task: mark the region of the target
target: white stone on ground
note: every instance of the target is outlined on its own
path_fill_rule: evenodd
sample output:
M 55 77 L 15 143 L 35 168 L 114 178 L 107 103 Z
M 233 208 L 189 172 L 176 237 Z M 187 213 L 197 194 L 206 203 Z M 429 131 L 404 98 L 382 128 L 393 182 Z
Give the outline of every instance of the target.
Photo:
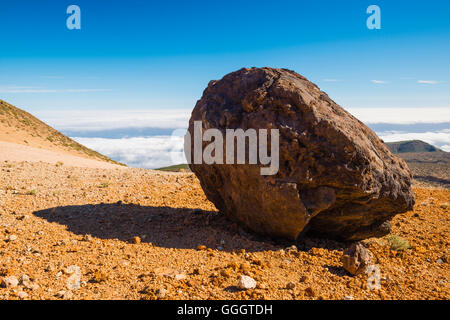
M 239 279 L 238 286 L 238 288 L 244 290 L 253 289 L 255 288 L 257 283 L 256 282 L 253 278 L 250 277 L 245 275 L 241 275 Z

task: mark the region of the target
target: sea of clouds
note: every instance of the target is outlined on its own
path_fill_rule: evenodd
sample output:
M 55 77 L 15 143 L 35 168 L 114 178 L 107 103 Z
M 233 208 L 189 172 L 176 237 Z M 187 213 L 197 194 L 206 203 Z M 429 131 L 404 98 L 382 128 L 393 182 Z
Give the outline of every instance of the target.
M 74 140 L 115 160 L 132 167 L 147 168 L 151 169 L 169 166 L 175 164 L 186 163 L 183 150 L 183 137 L 177 136 L 153 136 L 151 137 L 137 137 L 116 139 L 100 138 L 91 138 L 73 137 Z
M 183 109 L 177 110 L 107 110 L 42 112 L 36 115 L 49 124 L 80 143 L 113 159 L 133 167 L 148 168 L 152 169 L 186 162 L 183 151 L 183 137 L 187 127 L 191 111 Z M 349 108 L 348 111 L 372 128 L 385 142 L 412 140 L 421 140 L 436 146 L 446 151 L 450 151 L 450 107 L 448 108 Z

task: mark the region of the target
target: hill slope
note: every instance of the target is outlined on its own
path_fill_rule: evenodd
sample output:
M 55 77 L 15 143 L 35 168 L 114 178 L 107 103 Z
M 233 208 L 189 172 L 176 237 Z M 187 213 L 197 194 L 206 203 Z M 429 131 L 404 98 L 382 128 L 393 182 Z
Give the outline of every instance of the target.
M 80 144 L 47 125 L 32 115 L 0 99 L 0 141 L 2 141 L 19 144 L 35 148 L 44 149 L 90 159 L 107 162 L 115 164 L 120 164 L 103 155 Z
M 439 149 L 432 145 L 427 143 L 420 140 L 411 140 L 409 141 L 390 142 L 386 143 L 386 144 L 390 151 L 395 154 L 402 153 L 408 153 L 429 152 L 441 152 L 443 151 Z
M 416 185 L 450 188 L 450 153 L 442 150 L 428 143 L 418 140 L 413 140 L 409 141 L 403 141 L 386 143 L 387 147 L 395 154 L 404 159 L 407 163 L 413 174 Z
M 156 169 L 156 170 L 174 172 L 190 172 L 190 169 L 188 164 L 177 164 L 179 165 L 174 165 L 166 167 L 164 167 Z

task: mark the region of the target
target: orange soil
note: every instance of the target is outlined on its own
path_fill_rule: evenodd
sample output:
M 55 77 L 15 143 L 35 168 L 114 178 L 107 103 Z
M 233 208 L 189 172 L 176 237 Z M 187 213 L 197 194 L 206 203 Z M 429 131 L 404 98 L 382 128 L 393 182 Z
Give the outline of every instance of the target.
M 357 299 L 450 299 L 450 292 L 448 259 L 449 237 L 449 210 L 450 190 L 415 188 L 417 203 L 413 211 L 398 215 L 393 220 L 393 233 L 409 241 L 411 247 L 403 251 L 392 251 L 386 238 L 365 240 L 381 271 L 381 290 L 369 290 L 366 285 L 367 275 L 351 276 L 343 270 L 340 260 L 343 250 L 349 244 L 323 239 L 306 238 L 297 243 L 298 250 L 285 248 L 292 245 L 252 235 L 224 218 L 205 197 L 196 177 L 190 173 L 168 173 L 137 169 L 102 169 L 74 168 L 41 163 L 1 162 L 0 167 L 0 277 L 29 275 L 34 286 L 19 285 L 15 288 L 0 288 L 0 299 L 58 299 L 62 291 L 69 292 L 66 286 L 68 275 L 63 272 L 70 264 L 81 267 L 81 289 L 71 291 L 65 298 L 82 299 L 157 299 L 157 289 L 167 289 L 167 296 L 158 295 L 162 299 L 344 299 L 347 295 Z M 240 274 L 246 274 L 257 280 L 258 286 L 255 290 L 239 291 L 236 287 Z

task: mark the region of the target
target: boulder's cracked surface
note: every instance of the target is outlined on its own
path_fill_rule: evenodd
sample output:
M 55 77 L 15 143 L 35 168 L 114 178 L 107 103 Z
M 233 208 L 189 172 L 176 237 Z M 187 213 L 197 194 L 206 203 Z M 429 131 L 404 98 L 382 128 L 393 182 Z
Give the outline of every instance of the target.
M 333 101 L 315 85 L 300 75 L 290 70 L 269 68 L 245 68 L 229 74 L 219 81 L 211 81 L 193 110 L 188 129 L 191 135 L 191 153 L 194 154 L 194 121 L 202 121 L 202 129 L 217 128 L 225 135 L 225 129 L 279 129 L 279 170 L 277 174 L 264 176 L 260 174 L 261 164 L 190 164 L 191 168 L 198 178 L 207 197 L 221 211 L 234 220 L 261 234 L 295 240 L 303 231 L 321 236 L 349 240 L 386 235 L 390 230 L 389 220 L 396 214 L 411 210 L 414 204 L 414 195 L 411 189 L 411 174 L 405 162 L 391 153 L 374 132 Z M 211 142 L 203 142 L 204 149 Z

